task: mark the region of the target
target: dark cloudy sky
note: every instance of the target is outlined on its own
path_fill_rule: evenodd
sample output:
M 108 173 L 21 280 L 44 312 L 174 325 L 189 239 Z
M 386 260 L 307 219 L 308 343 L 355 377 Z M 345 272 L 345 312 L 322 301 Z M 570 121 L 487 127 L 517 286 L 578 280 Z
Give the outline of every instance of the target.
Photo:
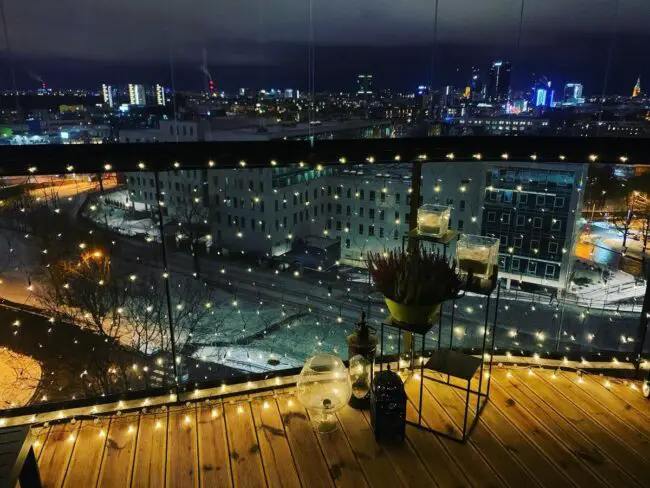
M 44 78 L 51 86 L 88 86 L 99 82 L 122 83 L 130 81 L 171 83 L 169 57 L 173 56 L 175 79 L 182 88 L 198 88 L 202 85 L 199 69 L 204 48 L 217 86 L 285 86 L 306 87 L 310 8 L 310 0 L 3 0 L 19 85 L 35 84 L 28 72 Z M 570 79 L 584 80 L 589 92 L 601 91 L 607 47 L 616 0 L 526 0 L 521 50 L 516 49 L 521 0 L 439 0 L 439 44 L 435 75 L 436 84 L 463 84 L 472 63 L 486 67 L 492 58 L 510 58 L 515 66 L 515 81 L 523 84 L 534 73 L 545 74 L 560 83 Z M 375 73 L 377 87 L 407 88 L 428 81 L 432 74 L 433 0 L 312 0 L 313 33 L 316 45 L 316 89 L 350 89 L 357 71 L 369 71 Z M 627 87 L 632 79 L 647 72 L 650 86 L 649 57 L 645 52 L 650 40 L 650 0 L 619 0 L 618 32 L 611 79 L 612 88 Z M 5 86 L 9 77 L 2 71 L 0 81 Z

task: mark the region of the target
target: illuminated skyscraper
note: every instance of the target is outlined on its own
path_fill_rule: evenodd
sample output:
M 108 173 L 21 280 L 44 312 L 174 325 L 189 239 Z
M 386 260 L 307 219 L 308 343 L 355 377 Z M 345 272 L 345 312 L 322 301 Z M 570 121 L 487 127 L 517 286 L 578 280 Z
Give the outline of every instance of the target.
M 472 67 L 472 72 L 469 87 L 470 85 L 471 91 L 471 96 L 473 100 L 477 101 L 483 99 L 483 94 L 484 88 L 483 81 L 480 75 L 480 70 L 476 67 Z
M 103 84 L 102 87 L 102 92 L 103 100 L 104 104 L 111 108 L 113 108 L 114 104 L 113 99 L 113 88 L 111 85 Z
M 358 90 L 357 95 L 370 95 L 373 93 L 372 88 L 373 79 L 373 75 L 369 74 L 359 74 L 357 77 Z
M 574 105 L 584 103 L 583 92 L 583 85 L 579 83 L 566 83 L 564 89 L 564 95 L 563 100 L 564 104 L 569 105 Z
M 129 96 L 129 104 L 134 105 L 144 106 L 146 103 L 145 90 L 143 85 L 135 84 L 128 84 Z
M 166 105 L 165 92 L 164 87 L 158 84 L 155 85 L 155 90 L 156 104 L 161 106 L 165 106 Z
M 633 89 L 632 96 L 633 98 L 638 97 L 641 93 L 641 88 L 640 77 L 639 77 Z
M 509 98 L 510 88 L 511 62 L 495 61 L 494 60 L 489 71 L 487 93 L 488 102 L 504 102 Z
M 553 105 L 554 97 L 554 91 L 551 87 L 551 81 L 543 76 L 534 82 L 533 87 L 533 97 L 531 101 L 535 107 L 550 107 Z

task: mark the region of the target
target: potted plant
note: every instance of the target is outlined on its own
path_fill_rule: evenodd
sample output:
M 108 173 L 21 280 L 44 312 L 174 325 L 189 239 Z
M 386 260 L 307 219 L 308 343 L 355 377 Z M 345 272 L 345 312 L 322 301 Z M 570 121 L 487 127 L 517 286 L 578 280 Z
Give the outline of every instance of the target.
M 432 318 L 439 313 L 442 302 L 457 297 L 461 288 L 461 278 L 456 271 L 456 262 L 436 252 L 419 247 L 415 250 L 410 252 L 398 249 L 382 253 L 368 253 L 367 258 L 368 269 L 378 289 L 382 294 L 394 320 L 407 324 L 427 326 Z

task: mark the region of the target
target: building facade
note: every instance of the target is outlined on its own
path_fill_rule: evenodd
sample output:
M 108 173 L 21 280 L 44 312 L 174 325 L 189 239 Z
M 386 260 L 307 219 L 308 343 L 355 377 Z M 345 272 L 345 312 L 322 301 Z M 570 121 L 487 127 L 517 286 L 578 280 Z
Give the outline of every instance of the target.
M 499 275 L 507 280 L 508 284 L 513 280 L 564 289 L 569 279 L 575 244 L 578 220 L 582 211 L 582 188 L 587 169 L 587 165 L 573 164 L 525 164 L 514 162 L 486 165 L 483 192 L 481 235 L 500 238 Z
M 494 103 L 504 102 L 509 98 L 510 90 L 511 62 L 494 61 L 490 68 L 488 77 L 487 96 L 488 101 Z
M 411 222 L 412 164 L 398 163 L 392 165 L 289 168 L 169 171 L 160 176 L 164 207 L 169 218 L 178 220 L 189 214 L 200 215 L 215 247 L 226 252 L 251 252 L 268 257 L 279 256 L 290 250 L 293 242 L 315 236 L 339 243 L 341 263 L 363 268 L 367 252 L 383 252 L 400 246 Z M 577 222 L 582 210 L 582 183 L 587 166 L 561 163 L 545 164 L 508 162 L 486 163 L 475 161 L 451 161 L 447 164 L 423 164 L 419 205 L 433 203 L 451 207 L 450 228 L 463 232 L 500 238 L 500 275 L 509 283 L 513 280 L 564 289 L 569 275 Z M 139 206 L 152 210 L 156 207 L 154 175 L 141 172 L 127 175 L 131 197 Z
M 145 89 L 143 85 L 137 84 L 128 84 L 129 100 L 129 104 L 132 105 L 142 106 L 146 105 L 146 100 Z

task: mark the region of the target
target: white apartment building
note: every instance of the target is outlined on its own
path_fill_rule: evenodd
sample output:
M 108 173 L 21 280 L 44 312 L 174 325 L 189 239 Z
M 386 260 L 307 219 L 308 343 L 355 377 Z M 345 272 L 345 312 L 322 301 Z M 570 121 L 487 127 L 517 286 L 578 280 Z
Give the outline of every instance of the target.
M 189 204 L 199 206 L 211 233 L 215 247 L 235 252 L 246 251 L 268 256 L 281 255 L 289 249 L 292 240 L 316 235 L 339 241 L 341 263 L 362 267 L 366 252 L 387 250 L 402 245 L 402 238 L 409 229 L 412 167 L 408 162 L 390 165 L 362 166 L 350 165 L 317 169 L 288 168 L 209 170 L 178 170 L 161 174 L 161 186 L 168 215 L 172 218 L 181 216 Z M 583 165 L 521 162 L 486 163 L 478 161 L 451 161 L 445 164 L 423 164 L 419 204 L 436 203 L 452 207 L 450 227 L 465 233 L 494 236 L 501 240 L 499 275 L 507 279 L 563 288 L 569 273 L 577 219 L 581 214 Z M 149 208 L 155 205 L 155 181 L 146 173 L 131 173 L 128 179 L 133 199 Z

